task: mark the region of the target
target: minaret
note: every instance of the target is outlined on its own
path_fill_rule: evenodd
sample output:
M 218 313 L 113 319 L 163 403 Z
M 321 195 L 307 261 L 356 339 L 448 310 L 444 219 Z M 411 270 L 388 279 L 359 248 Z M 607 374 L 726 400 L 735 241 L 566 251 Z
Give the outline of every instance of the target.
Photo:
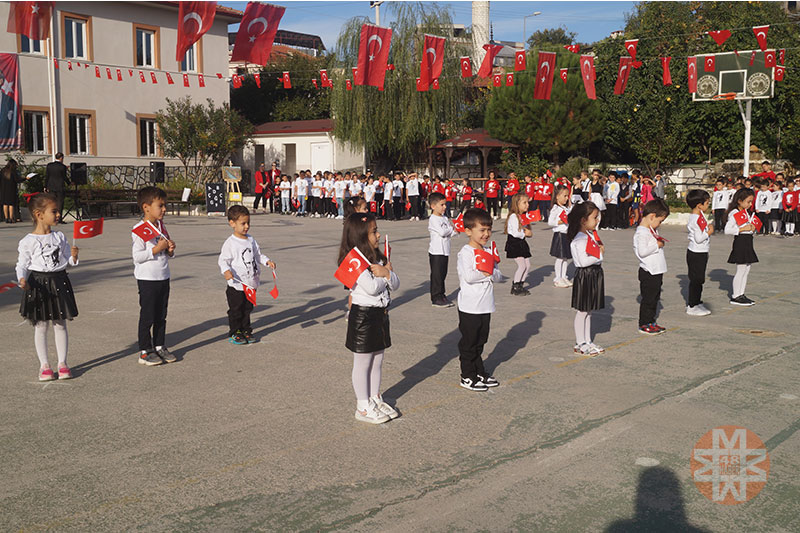
M 482 0 L 480 1 L 472 1 L 472 29 L 473 51 L 473 59 L 477 64 L 481 63 L 486 53 L 482 46 L 490 41 L 490 8 L 488 0 Z

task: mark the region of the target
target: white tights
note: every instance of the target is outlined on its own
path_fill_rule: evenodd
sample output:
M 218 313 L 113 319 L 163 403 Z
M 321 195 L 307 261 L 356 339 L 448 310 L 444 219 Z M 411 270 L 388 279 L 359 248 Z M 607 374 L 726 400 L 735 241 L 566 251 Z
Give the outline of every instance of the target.
M 733 280 L 733 287 L 732 296 L 735 298 L 744 294 L 746 289 L 747 279 L 751 266 L 751 264 L 738 264 L 736 270 Z
M 786 225 L 786 232 L 790 234 L 793 234 L 795 229 L 795 223 L 791 223 L 787 222 Z
M 564 259 L 556 258 L 554 268 L 555 272 L 554 279 L 557 280 L 562 279 L 567 280 L 567 269 L 569 261 Z
M 513 282 L 516 283 L 524 281 L 527 275 L 530 268 L 530 258 L 516 257 L 515 261 L 517 265 L 517 269 L 515 273 L 513 278 Z
M 352 374 L 352 380 L 353 386 L 357 400 L 357 407 L 360 411 L 366 409 L 370 398 L 374 398 L 380 396 L 381 370 L 384 351 L 369 353 L 357 353 L 353 352 L 354 360 Z
M 779 231 L 781 221 L 779 220 L 775 219 L 771 220 L 771 231 L 774 233 L 778 233 Z
M 574 327 L 577 345 L 587 344 L 591 343 L 591 312 L 583 312 L 577 311 L 574 322 Z
M 42 368 L 49 366 L 48 359 L 48 344 L 47 337 L 50 321 L 39 321 L 34 326 L 34 339 L 36 351 Z M 53 325 L 57 355 L 59 365 L 65 365 L 67 356 L 68 346 L 68 334 L 65 320 L 53 320 Z

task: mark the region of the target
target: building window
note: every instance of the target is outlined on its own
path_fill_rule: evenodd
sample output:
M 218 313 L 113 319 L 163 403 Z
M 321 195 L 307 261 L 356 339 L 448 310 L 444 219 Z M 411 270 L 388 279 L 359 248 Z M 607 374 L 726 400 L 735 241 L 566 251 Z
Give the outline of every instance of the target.
M 42 54 L 43 47 L 41 40 L 32 40 L 24 35 L 20 35 L 20 52 L 23 53 L 38 54 Z
M 197 67 L 196 62 L 197 52 L 196 48 L 198 43 L 194 43 L 186 52 L 184 58 L 181 62 L 180 67 L 181 72 L 197 72 Z
M 141 118 L 139 121 L 139 155 L 144 156 L 155 157 L 157 154 L 157 125 L 155 119 L 145 118 Z
M 24 130 L 25 152 L 40 154 L 48 152 L 48 141 L 49 137 L 48 122 L 48 116 L 47 112 L 37 111 L 24 111 Z
M 138 24 L 133 24 L 134 54 L 133 60 L 135 66 L 147 68 L 160 68 L 159 51 L 159 45 L 160 33 L 158 27 Z
M 88 59 L 87 50 L 87 32 L 88 20 L 69 17 L 64 17 L 65 58 Z
M 69 153 L 79 155 L 87 155 L 92 153 L 92 148 L 91 144 L 92 136 L 92 116 L 87 114 L 76 114 L 70 113 L 68 116 L 69 140 Z

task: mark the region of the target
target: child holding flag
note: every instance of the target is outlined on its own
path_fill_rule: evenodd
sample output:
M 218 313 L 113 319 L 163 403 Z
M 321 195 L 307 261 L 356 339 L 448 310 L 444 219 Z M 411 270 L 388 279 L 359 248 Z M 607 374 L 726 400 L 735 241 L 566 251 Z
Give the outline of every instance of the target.
M 137 281 L 139 296 L 140 312 L 138 326 L 139 364 L 152 366 L 178 361 L 165 346 L 166 319 L 170 288 L 170 273 L 168 260 L 174 256 L 175 244 L 170 238 L 162 222 L 166 211 L 165 203 L 167 198 L 164 190 L 153 186 L 147 186 L 138 191 L 137 202 L 143 214 L 143 220 L 137 223 L 132 230 L 132 253 L 134 265 L 134 275 Z
M 221 272 L 227 281 L 226 296 L 228 304 L 229 334 L 229 343 L 240 345 L 257 342 L 252 333 L 250 316 L 254 306 L 255 296 L 260 280 L 260 271 L 259 264 L 275 269 L 275 263 L 261 253 L 258 243 L 248 234 L 250 226 L 250 213 L 243 205 L 232 205 L 227 212 L 228 223 L 234 232 L 223 244 L 218 260 Z
M 507 238 L 505 249 L 508 258 L 516 261 L 517 267 L 513 279 L 511 295 L 528 296 L 531 292 L 524 288 L 525 279 L 529 271 L 531 253 L 526 238 L 531 237 L 532 233 L 529 223 L 521 218 L 523 214 L 527 215 L 528 209 L 528 197 L 524 194 L 516 194 L 510 198 L 509 213 L 504 227 Z
M 428 229 L 430 234 L 429 251 L 430 279 L 430 291 L 432 306 L 440 308 L 454 307 L 452 303 L 445 296 L 445 279 L 447 274 L 450 249 L 450 240 L 456 233 L 453 224 L 446 214 L 446 197 L 437 192 L 432 192 L 429 197 L 429 201 L 432 213 L 429 218 Z
M 753 234 L 757 230 L 754 218 L 748 213 L 754 203 L 754 190 L 747 188 L 743 188 L 736 191 L 729 205 L 727 214 L 728 218 L 724 230 L 725 235 L 734 235 L 731 252 L 728 259 L 728 263 L 736 265 L 736 272 L 733 279 L 732 295 L 729 304 L 743 306 L 751 306 L 756 303 L 744 295 L 751 265 L 759 261 L 753 246 Z
M 655 199 L 645 204 L 642 213 L 642 218 L 633 236 L 633 246 L 635 255 L 639 261 L 638 277 L 640 286 L 639 333 L 650 335 L 658 335 L 667 330 L 656 323 L 656 315 L 662 287 L 663 274 L 667 272 L 666 258 L 663 249 L 666 242 L 658 233 L 657 229 L 669 214 L 669 207 L 660 199 Z
M 592 342 L 591 331 L 591 311 L 604 308 L 604 275 L 602 267 L 604 247 L 596 232 L 600 219 L 600 210 L 592 201 L 576 204 L 568 216 L 567 238 L 570 242 L 570 250 L 576 269 L 572 294 L 571 305 L 576 311 L 574 326 L 576 341 L 573 352 L 591 357 L 604 353 L 604 349 Z
M 67 379 L 73 377 L 66 363 L 68 344 L 66 321 L 78 315 L 73 289 L 66 272 L 66 267 L 78 265 L 78 247 L 70 247 L 64 234 L 50 229 L 59 222 L 59 204 L 55 195 L 48 193 L 41 193 L 30 199 L 28 207 L 36 228 L 19 242 L 16 274 L 20 288 L 24 291 L 20 307 L 20 314 L 30 321 L 34 328 L 34 339 L 37 355 L 40 361 L 39 381 L 49 381 L 56 378 L 48 363 L 47 342 L 49 323 L 53 323 L 58 361 L 58 379 Z

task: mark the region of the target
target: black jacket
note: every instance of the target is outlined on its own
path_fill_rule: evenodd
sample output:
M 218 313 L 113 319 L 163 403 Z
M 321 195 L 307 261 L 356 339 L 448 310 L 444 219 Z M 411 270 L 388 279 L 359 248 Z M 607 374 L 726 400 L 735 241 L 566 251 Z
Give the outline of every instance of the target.
M 58 161 L 54 161 L 47 164 L 45 174 L 45 186 L 48 191 L 55 192 L 63 192 L 65 188 L 70 182 L 67 173 L 67 166 Z

